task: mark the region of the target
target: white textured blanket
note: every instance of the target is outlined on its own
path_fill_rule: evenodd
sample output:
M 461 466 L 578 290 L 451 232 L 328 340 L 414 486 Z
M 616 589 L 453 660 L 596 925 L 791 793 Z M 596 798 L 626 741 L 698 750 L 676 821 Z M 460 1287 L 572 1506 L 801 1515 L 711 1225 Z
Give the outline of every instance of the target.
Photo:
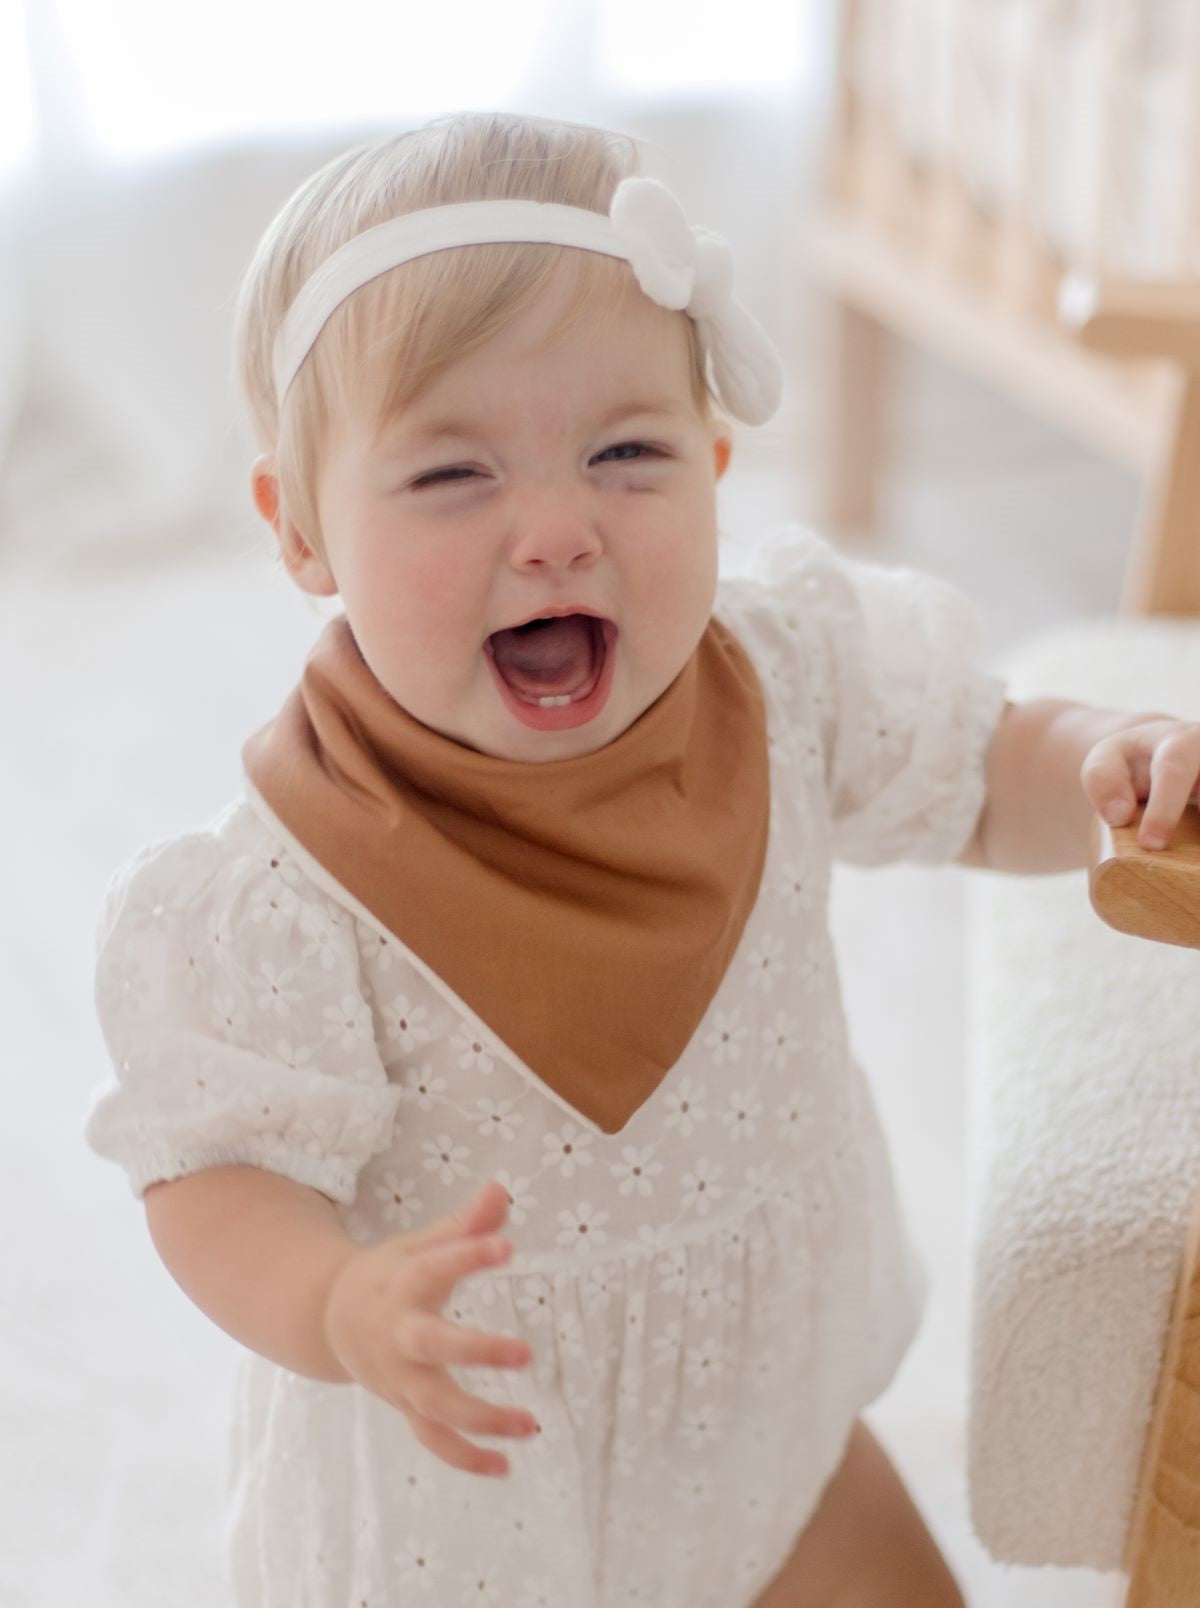
M 968 1456 L 971 1517 L 980 1539 L 1003 1562 L 1119 1568 L 1193 1196 L 1200 1180 L 1200 953 L 1118 934 L 1094 916 L 1083 871 L 1039 878 L 973 874 L 968 892 L 971 1079 L 968 1119 L 967 1191 L 971 1268 Z M 1028 642 L 1004 664 L 1013 697 L 1056 696 L 1104 705 L 1200 716 L 1200 622 L 1162 620 L 1083 622 Z

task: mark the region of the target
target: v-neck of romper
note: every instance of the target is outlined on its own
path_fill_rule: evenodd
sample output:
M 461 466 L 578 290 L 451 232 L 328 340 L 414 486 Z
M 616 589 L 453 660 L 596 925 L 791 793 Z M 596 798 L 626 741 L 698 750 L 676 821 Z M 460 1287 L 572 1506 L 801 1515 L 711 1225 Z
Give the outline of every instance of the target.
M 242 777 L 247 802 L 266 827 L 279 836 L 308 879 L 393 946 L 454 1012 L 467 1024 L 531 1086 L 598 1141 L 625 1140 L 645 1111 L 665 1094 L 687 1056 L 687 1049 L 618 1129 L 608 1130 L 573 1104 L 535 1072 L 497 1032 L 448 983 L 314 857 L 278 817 L 247 776 Z M 720 998 L 722 983 L 710 1004 L 705 1020 Z

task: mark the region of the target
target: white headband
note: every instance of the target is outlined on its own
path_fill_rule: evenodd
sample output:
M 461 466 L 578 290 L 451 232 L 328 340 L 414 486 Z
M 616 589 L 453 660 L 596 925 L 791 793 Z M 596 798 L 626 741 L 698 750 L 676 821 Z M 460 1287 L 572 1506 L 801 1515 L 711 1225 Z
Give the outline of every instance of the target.
M 702 227 L 690 227 L 675 196 L 657 180 L 632 178 L 617 186 L 609 216 L 585 209 L 523 200 L 496 200 L 440 206 L 400 216 L 357 235 L 331 255 L 304 284 L 285 317 L 273 348 L 273 372 L 279 405 L 330 314 L 355 290 L 395 265 L 440 250 L 476 243 L 527 242 L 566 245 L 628 261 L 643 291 L 661 307 L 686 311 L 695 323 L 720 403 L 737 418 L 752 425 L 764 423 L 778 408 L 782 389 L 782 367 L 769 337 L 732 294 L 732 255 L 724 238 Z

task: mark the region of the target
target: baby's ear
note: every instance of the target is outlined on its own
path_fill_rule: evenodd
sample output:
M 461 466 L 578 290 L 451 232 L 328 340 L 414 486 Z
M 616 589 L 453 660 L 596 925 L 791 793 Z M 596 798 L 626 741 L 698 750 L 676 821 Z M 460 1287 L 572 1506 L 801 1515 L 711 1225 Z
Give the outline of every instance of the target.
M 732 454 L 732 438 L 725 426 L 718 426 L 714 435 L 713 447 L 716 479 L 720 480 L 727 470 Z
M 272 460 L 266 456 L 261 456 L 254 461 L 251 472 L 252 497 L 260 514 L 275 529 L 283 563 L 292 578 L 301 589 L 313 595 L 335 595 L 338 591 L 338 585 L 327 565 L 308 545 L 296 527 L 281 516 L 279 509 L 279 487 Z

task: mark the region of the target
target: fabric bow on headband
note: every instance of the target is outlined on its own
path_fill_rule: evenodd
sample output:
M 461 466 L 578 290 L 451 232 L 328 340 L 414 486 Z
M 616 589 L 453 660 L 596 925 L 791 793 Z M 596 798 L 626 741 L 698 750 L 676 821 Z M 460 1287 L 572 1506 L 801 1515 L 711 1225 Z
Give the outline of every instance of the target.
M 616 190 L 610 212 L 611 222 L 641 288 L 653 301 L 666 308 L 686 311 L 696 324 L 703 348 L 711 361 L 713 385 L 721 401 L 736 417 L 750 424 L 763 424 L 778 409 L 782 388 L 782 371 L 775 349 L 759 324 L 733 296 L 733 256 L 725 238 L 701 226 L 689 226 L 679 202 L 665 186 L 653 179 L 635 178 L 623 181 Z
M 445 205 L 402 215 L 353 237 L 314 272 L 290 306 L 273 348 L 273 369 L 279 405 L 326 321 L 338 305 L 363 284 L 398 264 L 442 249 L 492 242 L 525 242 L 567 245 L 627 260 L 645 294 L 662 307 L 686 311 L 696 325 L 718 400 L 736 418 L 753 425 L 764 423 L 778 409 L 782 391 L 782 370 L 775 348 L 759 324 L 733 296 L 732 255 L 725 239 L 705 228 L 689 226 L 677 199 L 657 180 L 630 177 L 617 187 L 608 216 L 586 209 L 522 200 L 495 200 Z

